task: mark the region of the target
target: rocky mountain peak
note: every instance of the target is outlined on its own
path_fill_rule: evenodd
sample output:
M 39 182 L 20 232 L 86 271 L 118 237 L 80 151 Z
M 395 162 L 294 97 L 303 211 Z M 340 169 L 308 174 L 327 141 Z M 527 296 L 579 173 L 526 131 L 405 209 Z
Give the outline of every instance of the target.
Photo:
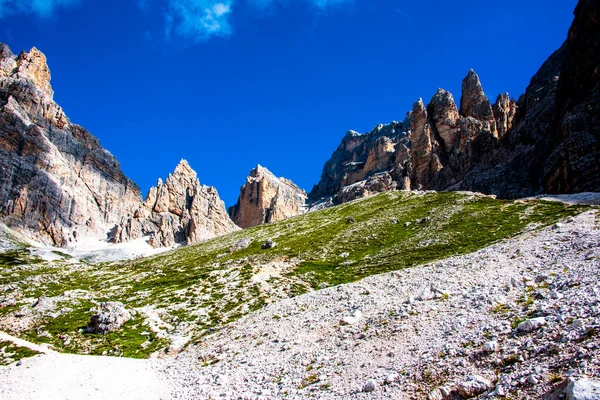
M 472 117 L 481 121 L 493 121 L 494 117 L 491 105 L 482 87 L 480 79 L 476 72 L 472 68 L 462 83 L 462 93 L 460 105 L 460 111 L 463 116 L 468 117 Z
M 151 188 L 144 202 L 133 215 L 125 217 L 115 229 L 112 235 L 112 240 L 116 242 L 123 242 L 149 236 L 151 244 L 155 247 L 168 247 L 178 244 L 194 244 L 221 235 L 232 232 L 238 229 L 227 214 L 224 203 L 220 198 L 215 188 L 201 185 L 195 172 L 186 160 L 181 160 L 172 174 L 170 174 L 164 183 L 160 178 L 156 187 Z
M 285 178 L 278 178 L 265 167 L 257 165 L 250 173 L 240 191 L 240 195 L 237 203 L 229 209 L 229 213 L 234 222 L 240 227 L 245 228 L 286 219 L 304 212 L 307 199 L 307 194 L 290 180 Z
M 22 51 L 16 60 L 17 66 L 16 72 L 20 78 L 24 78 L 31 79 L 39 89 L 51 98 L 52 98 L 54 93 L 50 84 L 51 76 L 46 57 L 43 53 L 34 47 L 28 52 Z
M 181 159 L 174 171 L 173 175 L 177 176 L 191 179 L 195 179 L 197 178 L 197 174 L 190 166 L 187 160 L 183 159 Z
M 143 204 L 139 188 L 123 174 L 117 161 L 93 135 L 80 126 L 71 123 L 63 111 L 52 99 L 51 76 L 44 54 L 35 48 L 15 56 L 5 44 L 0 44 L 0 221 L 12 227 L 24 230 L 39 239 L 61 246 L 73 245 L 83 238 L 108 239 L 118 242 L 149 236 L 153 246 L 169 246 L 176 243 L 194 243 L 238 229 L 228 217 L 224 205 L 214 188 L 201 186 L 196 174 L 185 160 L 181 161 L 175 170 L 164 183 L 159 179 L 156 187 L 152 188 Z
M 249 177 L 258 178 L 265 177 L 274 178 L 276 179 L 275 175 L 273 175 L 271 171 L 264 167 L 259 164 L 257 164 L 257 166 L 250 171 Z

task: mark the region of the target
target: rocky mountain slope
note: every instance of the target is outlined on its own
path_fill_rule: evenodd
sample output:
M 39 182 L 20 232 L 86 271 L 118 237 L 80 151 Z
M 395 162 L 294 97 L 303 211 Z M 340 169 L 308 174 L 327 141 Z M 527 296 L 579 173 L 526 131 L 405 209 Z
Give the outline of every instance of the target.
M 123 174 L 116 159 L 85 129 L 71 122 L 60 107 L 53 101 L 50 75 L 45 56 L 36 48 L 15 56 L 5 44 L 0 45 L 0 220 L 10 226 L 17 227 L 41 240 L 60 246 L 73 245 L 85 238 L 106 238 L 109 233 L 113 241 L 119 242 L 149 235 L 154 246 L 168 246 L 178 243 L 194 243 L 237 229 L 226 214 L 225 208 L 215 189 L 199 185 L 194 171 L 185 163 L 180 164 L 164 186 L 160 185 L 150 193 L 146 202 L 142 202 L 140 189 Z M 153 196 L 159 196 L 154 204 Z
M 450 258 L 422 266 L 367 278 L 353 284 L 337 286 L 273 304 L 234 323 L 168 362 L 163 369 L 173 383 L 174 396 L 185 399 L 206 398 L 429 399 L 433 400 L 474 398 L 559 399 L 571 379 L 587 389 L 589 397 L 581 396 L 582 387 L 573 399 L 597 399 L 600 394 L 600 367 L 598 352 L 600 348 L 600 293 L 597 287 L 598 261 L 600 257 L 600 235 L 596 214 L 586 213 L 559 225 L 503 242 L 464 256 Z
M 240 190 L 240 194 L 237 204 L 229 208 L 229 213 L 233 221 L 242 228 L 247 228 L 259 225 L 283 220 L 302 213 L 306 211 L 307 194 L 291 181 L 285 178 L 278 178 L 267 169 L 259 165 L 253 169 Z
M 154 362 L 170 392 L 163 398 L 233 397 L 242 394 L 247 398 L 426 398 L 458 398 L 459 393 L 505 393 L 518 398 L 533 397 L 558 387 L 568 377 L 597 376 L 598 292 L 595 285 L 598 265 L 598 210 L 593 207 L 535 200 L 505 201 L 471 193 L 389 192 L 278 222 L 244 230 L 153 257 L 125 262 L 90 264 L 57 252 L 44 260 L 38 251 L 15 242 L 11 251 L 0 253 L 0 331 L 65 352 L 132 357 L 168 357 Z M 6 398 L 18 398 L 37 385 L 20 384 L 23 370 L 13 362 L 31 355 L 11 347 L 0 356 L 13 365 L 0 371 Z M 38 365 L 35 359 L 22 362 L 37 371 L 49 362 L 60 364 L 68 359 L 57 357 Z M 96 321 L 107 321 L 106 334 L 93 333 Z M 77 360 L 92 370 L 106 363 Z M 261 246 L 269 240 L 279 243 L 273 248 Z M 44 374 L 25 375 L 37 382 Z M 129 379 L 136 386 L 137 375 Z
M 40 252 L 17 242 L 13 250 L 0 254 L 0 330 L 34 342 L 46 342 L 63 351 L 85 354 L 103 354 L 142 357 L 159 350 L 178 351 L 187 343 L 194 343 L 206 335 L 267 304 L 315 290 L 356 281 L 369 276 L 415 266 L 454 255 L 472 252 L 499 240 L 542 227 L 592 209 L 591 207 L 535 200 L 514 202 L 468 193 L 400 192 L 396 191 L 297 216 L 284 221 L 262 225 L 147 258 L 97 264 L 70 256 L 62 252 Z M 102 335 L 90 334 L 79 329 L 87 325 L 91 317 L 105 301 L 122 303 L 121 311 L 123 324 L 120 329 Z
M 548 59 L 532 79 L 524 95 L 516 102 L 506 94 L 499 96 L 493 105 L 488 101 L 476 72 L 471 71 L 463 81 L 459 108 L 450 92 L 440 89 L 427 105 L 421 100 L 417 101 L 403 123 L 393 123 L 383 130 L 381 126 L 366 135 L 349 132 L 324 168 L 320 182 L 312 190 L 309 197 L 313 202 L 329 196 L 339 203 L 379 190 L 402 189 L 470 190 L 512 198 L 527 196 L 538 193 L 569 193 L 587 191 L 600 191 L 600 151 L 598 145 L 600 126 L 598 104 L 600 85 L 599 65 L 600 3 L 594 0 L 581 0 L 575 11 L 575 17 L 566 43 Z

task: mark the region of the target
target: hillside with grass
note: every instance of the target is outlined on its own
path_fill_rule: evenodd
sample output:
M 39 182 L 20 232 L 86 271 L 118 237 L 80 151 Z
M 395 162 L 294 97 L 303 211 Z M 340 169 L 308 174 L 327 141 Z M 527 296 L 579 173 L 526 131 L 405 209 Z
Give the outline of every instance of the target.
M 299 216 L 282 222 L 256 227 L 151 257 L 119 262 L 91 263 L 57 252 L 51 261 L 38 257 L 34 248 L 21 243 L 0 254 L 0 330 L 36 343 L 48 343 L 60 351 L 82 354 L 99 354 L 144 358 L 153 353 L 176 352 L 269 303 L 332 286 L 353 282 L 372 275 L 408 268 L 455 255 L 467 254 L 520 233 L 545 227 L 586 211 L 592 207 L 536 200 L 507 201 L 470 193 L 388 192 L 335 207 Z M 133 317 L 118 330 L 103 335 L 84 333 L 98 303 L 107 301 L 122 302 Z

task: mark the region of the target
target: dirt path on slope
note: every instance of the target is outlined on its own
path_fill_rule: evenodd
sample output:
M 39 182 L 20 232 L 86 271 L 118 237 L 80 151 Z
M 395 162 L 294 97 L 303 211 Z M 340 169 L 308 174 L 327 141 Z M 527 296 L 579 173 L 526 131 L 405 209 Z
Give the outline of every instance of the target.
M 20 347 L 25 347 L 37 352 L 45 354 L 49 353 L 53 353 L 55 352 L 48 347 L 43 345 L 38 345 L 13 336 L 1 331 L 0 332 L 0 342 L 5 341 L 11 342 L 16 345 Z

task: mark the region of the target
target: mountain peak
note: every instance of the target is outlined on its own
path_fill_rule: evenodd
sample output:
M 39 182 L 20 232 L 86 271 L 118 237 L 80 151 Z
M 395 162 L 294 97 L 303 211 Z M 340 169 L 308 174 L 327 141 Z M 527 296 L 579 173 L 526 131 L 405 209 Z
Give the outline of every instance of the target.
M 17 67 L 16 73 L 20 76 L 27 78 L 34 82 L 39 89 L 51 98 L 52 98 L 54 93 L 50 84 L 51 76 L 46 57 L 41 51 L 34 47 L 28 52 L 22 51 L 16 59 Z
M 302 213 L 307 199 L 306 193 L 291 181 L 285 178 L 278 178 L 266 168 L 258 164 L 250 173 L 240 191 L 240 195 L 235 206 L 230 207 L 229 213 L 234 222 L 243 229 L 261 224 L 279 221 Z

